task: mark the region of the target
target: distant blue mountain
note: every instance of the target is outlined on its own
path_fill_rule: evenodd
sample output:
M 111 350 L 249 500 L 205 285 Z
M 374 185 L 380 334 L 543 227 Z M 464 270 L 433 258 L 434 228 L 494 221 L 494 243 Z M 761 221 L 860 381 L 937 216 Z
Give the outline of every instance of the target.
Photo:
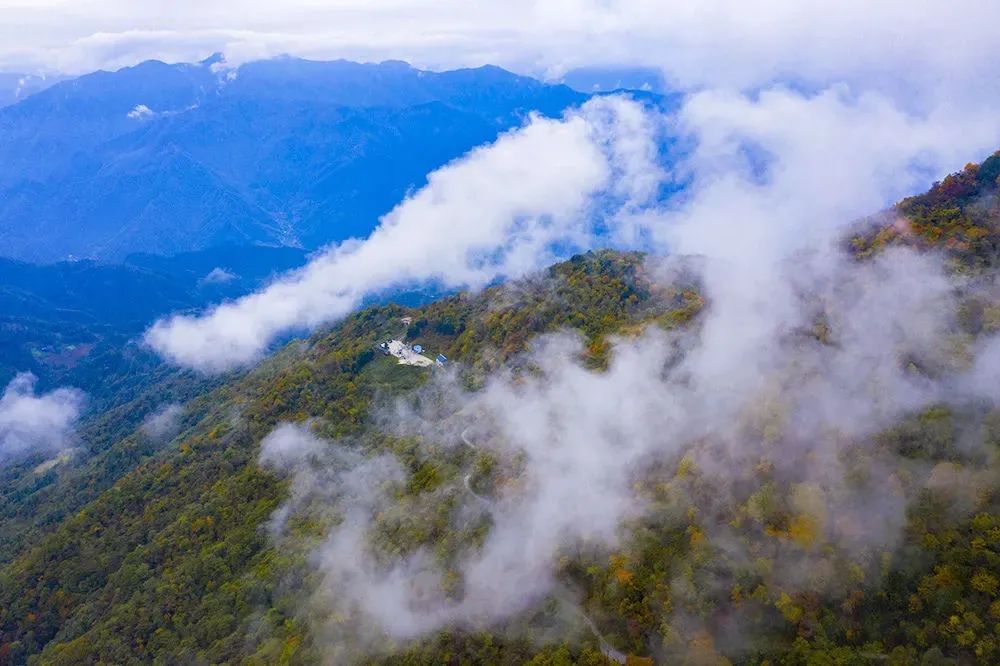
M 668 91 L 662 72 L 656 68 L 646 67 L 603 67 L 591 66 L 570 70 L 562 77 L 560 82 L 576 90 L 587 93 L 609 92 L 622 89 L 646 91 L 665 95 Z
M 279 273 L 304 264 L 306 252 L 293 248 L 226 246 L 167 257 L 148 254 L 129 255 L 121 264 L 106 264 L 89 260 L 39 265 L 0 258 L 0 388 L 18 372 L 31 371 L 40 378 L 42 387 L 71 384 L 85 389 L 88 393 L 104 395 L 102 384 L 138 359 L 151 370 L 160 364 L 154 355 L 129 342 L 157 318 L 170 311 L 189 311 L 251 292 Z
M 24 99 L 66 78 L 62 76 L 43 76 L 6 72 L 0 72 L 0 107 L 8 106 Z
M 438 73 L 419 70 L 399 61 L 365 65 L 346 61 L 316 62 L 286 57 L 225 69 L 217 56 L 198 64 L 167 64 L 151 61 L 114 72 L 99 72 L 58 83 L 0 111 L 0 254 L 32 262 L 82 258 L 118 261 L 135 252 L 171 254 L 223 245 L 287 245 L 309 249 L 371 231 L 379 218 L 413 188 L 423 185 L 427 173 L 522 122 L 530 111 L 552 116 L 588 98 L 564 85 L 550 85 L 491 66 Z

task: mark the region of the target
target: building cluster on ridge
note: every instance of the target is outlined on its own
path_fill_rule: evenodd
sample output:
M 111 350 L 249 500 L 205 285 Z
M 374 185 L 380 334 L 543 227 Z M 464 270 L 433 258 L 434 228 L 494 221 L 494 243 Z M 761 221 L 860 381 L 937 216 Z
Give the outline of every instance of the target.
M 396 339 L 392 339 L 381 342 L 378 346 L 384 355 L 396 357 L 401 364 L 425 367 L 433 365 L 442 366 L 448 361 L 447 357 L 442 354 L 438 354 L 435 360 L 423 355 L 424 348 L 421 345 L 417 344 L 411 346 L 400 340 Z

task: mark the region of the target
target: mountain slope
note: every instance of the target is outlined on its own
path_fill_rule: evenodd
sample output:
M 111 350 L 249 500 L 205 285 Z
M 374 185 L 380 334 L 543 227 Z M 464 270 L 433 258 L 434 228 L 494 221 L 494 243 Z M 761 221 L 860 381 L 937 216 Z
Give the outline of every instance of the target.
M 49 77 L 8 72 L 0 72 L 0 107 L 9 106 L 49 87 L 64 78 L 60 76 Z
M 291 344 L 253 370 L 188 398 L 182 431 L 172 440 L 153 445 L 127 429 L 97 464 L 127 467 L 120 478 L 81 507 L 60 513 L 0 567 L 0 661 L 16 663 L 146 662 L 320 663 L 331 658 L 324 629 L 339 618 L 311 605 L 318 575 L 308 555 L 339 516 L 311 512 L 308 502 L 285 523 L 290 536 L 278 546 L 271 540 L 275 511 L 289 498 L 307 496 L 300 479 L 286 480 L 259 466 L 260 443 L 278 423 L 311 421 L 314 432 L 369 459 L 392 455 L 402 472 L 373 523 L 370 549 L 391 558 L 425 548 L 446 565 L 463 549 L 476 548 L 491 525 L 467 522 L 462 503 L 489 501 L 507 488 L 516 492 L 518 464 L 478 450 L 475 433 L 424 447 L 377 421 L 397 396 L 413 396 L 436 371 L 404 366 L 378 352 L 377 342 L 401 335 L 451 359 L 463 386 L 474 390 L 505 371 L 528 381 L 538 369 L 522 353 L 541 333 L 570 328 L 584 337 L 580 362 L 598 378 L 607 366 L 609 334 L 637 340 L 643 329 L 667 328 L 683 354 L 688 335 L 697 335 L 705 306 L 696 281 L 682 271 L 668 281 L 652 278 L 653 265 L 639 255 L 597 251 L 555 266 L 540 277 L 488 290 L 479 296 L 455 295 L 415 310 L 392 305 L 366 309 L 301 343 Z M 993 663 L 999 650 L 994 627 L 1000 615 L 1000 489 L 994 465 L 1000 441 L 1000 414 L 991 406 L 939 404 L 906 415 L 845 452 L 855 465 L 847 482 L 875 526 L 884 508 L 863 493 L 872 481 L 911 496 L 895 547 L 870 557 L 817 541 L 821 531 L 807 511 L 818 485 L 799 479 L 798 463 L 766 457 L 735 469 L 735 503 L 725 501 L 711 475 L 688 458 L 648 461 L 634 482 L 646 510 L 628 524 L 611 552 L 597 548 L 566 549 L 558 559 L 556 576 L 588 618 L 567 621 L 560 592 L 549 595 L 492 630 L 458 626 L 413 642 L 384 643 L 364 660 L 391 663 L 605 663 L 608 646 L 633 655 L 656 654 L 669 663 L 870 663 Z M 858 266 L 896 243 L 947 253 L 953 272 L 971 272 L 985 285 L 995 277 L 1000 194 L 996 156 L 899 205 L 853 239 Z M 944 348 L 1000 331 L 998 300 L 968 291 Z M 787 553 L 805 553 L 810 566 L 796 573 L 821 587 L 802 590 L 780 584 Z M 779 446 L 773 404 L 742 425 L 761 434 L 766 446 Z M 813 329 L 787 334 L 825 348 L 836 346 L 822 317 Z M 32 500 L 31 475 L 22 475 L 7 502 L 11 514 Z M 900 360 L 909 373 L 927 377 L 941 371 L 911 356 Z M 846 516 L 830 516 L 837 528 L 863 535 L 866 528 Z M 71 486 L 97 471 L 60 469 Z M 723 529 L 730 539 L 715 544 L 705 535 Z M 721 450 L 711 458 L 724 467 L 732 453 Z M 597 516 L 603 496 L 595 489 L 592 508 Z M 754 549 L 748 562 L 740 556 L 745 543 Z M 984 448 L 968 448 L 973 435 Z
M 604 254 L 584 257 L 553 269 L 549 284 L 560 284 L 561 299 L 548 300 L 546 282 L 536 286 L 534 305 L 508 311 L 515 318 L 498 321 L 490 303 L 504 297 L 499 287 L 479 297 L 454 296 L 414 312 L 390 305 L 361 312 L 329 332 L 316 335 L 306 346 L 292 345 L 243 379 L 195 400 L 190 412 L 205 415 L 154 460 L 131 472 L 82 512 L 66 519 L 57 531 L 5 568 L 2 575 L 4 596 L 1 621 L 8 658 L 17 661 L 53 640 L 49 659 L 71 662 L 99 653 L 111 661 L 143 660 L 154 655 L 175 659 L 235 660 L 247 647 L 243 636 L 250 613 L 272 594 L 274 559 L 257 527 L 277 507 L 283 484 L 257 467 L 254 442 L 290 413 L 321 413 L 341 433 L 357 432 L 366 423 L 365 408 L 377 394 L 400 392 L 420 384 L 427 376 L 372 352 L 377 340 L 402 332 L 401 316 L 415 317 L 410 334 L 455 358 L 490 368 L 499 358 L 476 358 L 477 351 L 495 345 L 504 358 L 524 348 L 532 333 L 574 323 L 600 340 L 604 332 L 667 313 L 680 322 L 692 315 L 698 304 L 685 296 L 650 293 L 637 269 L 641 257 Z M 224 618 L 209 619 L 220 605 L 230 609 Z M 35 581 L 29 589 L 13 581 Z M 136 624 L 137 608 L 147 619 Z M 272 646 L 256 645 L 266 654 Z M 31 613 L 31 625 L 21 623 Z
M 42 390 L 67 383 L 90 392 L 97 408 L 113 393 L 109 381 L 124 368 L 115 357 L 129 348 L 129 342 L 159 317 L 174 311 L 191 310 L 250 292 L 277 273 L 297 267 L 305 261 L 305 252 L 291 248 L 221 246 L 200 252 L 172 256 L 132 255 L 122 264 L 103 264 L 90 261 L 68 262 L 39 266 L 0 258 L 0 383 L 5 384 L 18 372 L 30 371 L 39 377 Z M 151 352 L 141 353 L 153 360 Z
M 969 164 L 960 172 L 954 173 L 937 183 L 926 193 L 905 199 L 890 211 L 867 221 L 868 229 L 852 238 L 853 250 L 863 256 L 898 243 L 920 248 L 944 247 L 953 258 L 956 268 L 975 273 L 996 269 L 1000 259 L 1000 206 L 996 194 L 1000 184 L 1000 150 L 980 164 Z
M 171 65 L 152 61 L 114 72 L 99 72 L 60 83 L 0 111 L 0 235 L 6 256 L 35 261 L 54 261 L 72 256 L 116 261 L 135 251 L 167 253 L 201 249 L 222 243 L 301 245 L 310 248 L 370 232 L 377 220 L 410 190 L 421 186 L 427 173 L 522 122 L 531 111 L 554 116 L 588 98 L 564 86 L 549 85 L 493 67 L 440 73 L 417 70 L 403 63 L 362 64 L 281 59 L 246 64 L 235 70 L 218 70 L 216 61 Z
M 0 110 L 0 165 L 0 184 L 6 187 L 19 183 L 38 182 L 53 178 L 70 178 L 95 162 L 88 154 L 104 142 L 132 131 L 141 120 L 128 114 L 144 103 L 161 112 L 177 112 L 190 107 L 217 89 L 216 77 L 207 67 L 187 64 L 169 65 L 154 60 L 111 73 L 102 71 L 59 83 L 18 103 Z
M 40 266 L 0 259 L 0 357 L 0 384 L 5 385 L 20 371 L 36 375 L 40 394 L 66 385 L 81 389 L 87 398 L 76 441 L 79 466 L 59 457 L 50 460 L 47 451 L 0 462 L 0 512 L 4 517 L 4 529 L 0 539 L 0 562 L 9 558 L 12 551 L 26 546 L 157 450 L 156 441 L 136 434 L 143 420 L 169 405 L 183 402 L 218 382 L 166 365 L 137 338 L 154 319 L 172 311 L 197 309 L 226 298 L 237 297 L 257 288 L 277 271 L 293 268 L 305 262 L 304 252 L 290 248 L 223 247 L 176 256 L 132 255 L 121 266 L 82 261 Z M 31 471 L 42 462 L 49 466 L 41 474 Z

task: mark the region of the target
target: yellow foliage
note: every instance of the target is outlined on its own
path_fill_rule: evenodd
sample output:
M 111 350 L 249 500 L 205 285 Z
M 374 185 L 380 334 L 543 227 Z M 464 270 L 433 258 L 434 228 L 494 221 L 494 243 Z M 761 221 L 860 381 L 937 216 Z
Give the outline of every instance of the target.
M 617 569 L 614 571 L 614 575 L 619 584 L 626 585 L 631 583 L 634 577 L 632 573 L 625 569 Z
M 791 597 L 787 593 L 782 592 L 779 598 L 775 603 L 775 607 L 780 611 L 787 621 L 793 624 L 797 624 L 801 619 L 804 611 L 799 607 L 795 605 Z
M 279 659 L 279 663 L 283 665 L 292 663 L 293 657 L 297 651 L 302 639 L 298 635 L 293 635 L 286 640 L 283 647 L 282 652 Z
M 794 517 L 791 521 L 788 530 L 788 535 L 791 540 L 801 547 L 806 548 L 813 546 L 816 541 L 818 530 L 817 522 L 812 516 L 801 514 Z
M 686 477 L 695 470 L 695 463 L 689 456 L 685 456 L 680 461 L 677 468 L 676 475 L 679 478 L 684 478 Z
M 971 587 L 978 592 L 992 596 L 996 596 L 1000 585 L 1000 581 L 992 574 L 984 570 L 979 570 L 973 576 L 970 582 Z
M 643 657 L 632 655 L 627 655 L 625 662 L 626 666 L 654 666 L 655 663 L 653 659 L 648 657 Z
M 1000 304 L 992 304 L 984 307 L 982 315 L 982 325 L 985 332 L 990 333 L 1000 331 Z
M 628 570 L 626 566 L 627 562 L 627 557 L 619 553 L 611 556 L 609 561 L 612 574 L 619 584 L 625 585 L 631 583 L 634 577 L 633 573 Z

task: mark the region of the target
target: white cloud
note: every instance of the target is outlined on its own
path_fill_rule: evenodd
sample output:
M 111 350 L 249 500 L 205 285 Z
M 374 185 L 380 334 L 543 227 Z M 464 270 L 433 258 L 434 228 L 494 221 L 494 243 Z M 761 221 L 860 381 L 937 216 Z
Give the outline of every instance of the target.
M 78 418 L 83 405 L 83 394 L 75 389 L 61 388 L 39 395 L 35 393 L 36 377 L 30 373 L 19 373 L 6 387 L 0 400 L 0 464 L 6 459 L 28 453 L 57 451 L 69 445 L 72 441 L 73 427 Z
M 319 460 L 308 466 L 285 465 L 298 490 L 275 517 L 275 536 L 284 537 L 281 522 L 296 510 L 323 505 L 348 518 L 332 529 L 311 558 L 323 581 L 314 589 L 330 654 L 387 644 L 380 632 L 402 641 L 451 625 L 486 628 L 531 606 L 557 588 L 556 563 L 564 555 L 618 547 L 624 524 L 647 508 L 635 486 L 655 460 L 671 471 L 682 454 L 691 458 L 710 495 L 672 481 L 678 516 L 702 514 L 707 547 L 715 548 L 720 571 L 751 562 L 765 552 L 772 565 L 763 582 L 772 593 L 801 591 L 838 599 L 846 576 L 828 574 L 833 568 L 875 562 L 899 540 L 907 506 L 934 470 L 872 444 L 871 436 L 908 412 L 945 400 L 998 399 L 996 342 L 988 342 L 968 369 L 940 342 L 951 337 L 960 280 L 946 275 L 939 256 L 898 249 L 862 264 L 844 255 L 837 243 L 856 215 L 905 190 L 967 147 L 945 126 L 907 116 L 881 99 L 844 98 L 837 90 L 810 98 L 775 90 L 754 100 L 705 93 L 686 106 L 677 125 L 697 142 L 679 167 L 694 180 L 680 201 L 630 211 L 624 226 L 638 225 L 661 245 L 698 255 L 708 308 L 696 328 L 670 336 L 654 329 L 639 338 L 615 341 L 608 371 L 596 374 L 580 365 L 581 344 L 575 337 L 558 335 L 542 340 L 528 360 L 536 371 L 493 375 L 481 391 L 466 394 L 454 377 L 441 373 L 410 409 L 388 419 L 397 434 L 422 436 L 431 451 L 460 444 L 469 432 L 476 446 L 511 464 L 489 502 L 456 485 L 423 499 L 432 504 L 451 491 L 461 498 L 451 518 L 457 531 L 482 511 L 489 515 L 489 532 L 481 546 L 463 551 L 456 566 L 461 594 L 451 599 L 442 592 L 446 575 L 430 547 L 385 561 L 373 556 L 372 537 L 397 494 L 372 484 L 364 494 L 322 494 L 333 473 Z M 796 509 L 816 522 L 816 548 L 742 532 L 722 521 L 764 483 L 750 474 L 757 464 L 772 464 L 774 478 L 792 491 Z M 352 463 L 372 479 L 399 479 L 399 463 L 387 455 L 375 460 L 338 458 L 335 479 L 351 479 Z M 830 340 L 823 344 L 808 334 L 821 311 L 828 318 Z M 748 144 L 769 156 L 764 170 L 745 161 Z M 902 361 L 916 358 L 934 373 L 915 373 Z M 409 520 L 418 520 L 422 505 L 417 500 L 405 508 Z M 855 463 L 865 466 L 866 482 L 851 476 Z M 866 582 L 877 580 L 878 566 L 866 567 Z M 903 483 L 896 472 L 904 466 L 910 474 Z M 692 594 L 678 585 L 671 595 Z M 718 603 L 729 604 L 728 587 Z M 667 471 L 653 480 L 667 483 Z
M 261 463 L 280 470 L 291 470 L 309 458 L 322 452 L 326 446 L 324 442 L 309 431 L 306 427 L 286 423 L 278 426 L 266 437 L 261 442 L 260 459 Z
M 151 118 L 157 114 L 144 104 L 139 104 L 127 113 L 127 118 L 135 120 L 143 120 Z
M 707 357 L 715 365 L 720 390 L 742 392 L 736 381 L 756 382 L 758 367 L 744 362 L 771 347 L 767 342 L 779 336 L 799 307 L 792 297 L 795 285 L 788 280 L 785 263 L 802 252 L 815 252 L 821 262 L 835 260 L 830 250 L 850 223 L 927 184 L 931 174 L 939 175 L 1000 144 L 1000 125 L 983 117 L 958 126 L 947 117 L 909 115 L 878 94 L 853 96 L 839 86 L 810 97 L 782 89 L 764 91 L 754 99 L 732 93 L 704 92 L 693 96 L 678 115 L 678 130 L 697 142 L 692 154 L 680 166 L 692 182 L 681 203 L 655 211 L 644 211 L 622 228 L 636 225 L 646 228 L 657 246 L 682 254 L 703 256 L 706 260 L 705 287 L 717 313 L 706 323 Z M 758 156 L 756 163 L 747 160 L 748 151 Z M 821 263 L 815 271 L 829 270 Z
M 783 88 L 768 89 L 752 97 L 727 91 L 706 91 L 692 95 L 674 118 L 661 118 L 622 98 L 594 100 L 560 120 L 540 118 L 430 175 L 428 185 L 391 211 L 367 240 L 344 243 L 261 292 L 218 307 L 203 317 L 182 316 L 158 322 L 147 334 L 146 341 L 172 362 L 214 372 L 255 360 L 278 335 L 335 320 L 352 310 L 364 296 L 400 284 L 436 279 L 445 285 L 478 288 L 497 278 L 523 275 L 575 250 L 610 244 L 707 256 L 713 263 L 708 285 L 717 299 L 730 298 L 741 307 L 730 310 L 749 336 L 771 336 L 775 331 L 751 328 L 761 300 L 783 303 L 773 295 L 789 287 L 776 269 L 782 257 L 833 242 L 845 225 L 924 185 L 953 166 L 981 156 L 1000 142 L 1000 127 L 987 107 L 971 109 L 958 125 L 949 113 L 920 114 L 904 111 L 880 93 L 853 94 L 843 86 L 806 95 Z M 691 154 L 673 165 L 669 177 L 657 160 L 656 141 L 667 124 Z M 654 205 L 650 198 L 671 178 L 689 181 L 687 191 L 666 205 Z M 717 334 L 724 335 L 732 323 L 723 322 Z
M 461 460 L 448 446 L 492 453 L 501 479 L 484 499 L 468 486 L 472 466 L 465 466 L 450 484 L 415 499 L 400 499 L 401 466 L 390 454 L 367 459 L 344 442 L 323 442 L 300 426 L 282 425 L 262 442 L 261 462 L 292 475 L 294 491 L 272 520 L 273 537 L 288 538 L 285 522 L 295 511 L 332 511 L 338 518 L 309 559 L 321 576 L 313 601 L 322 647 L 336 660 L 357 660 L 358 654 L 412 638 L 449 626 L 489 628 L 553 594 L 566 600 L 555 573 L 559 558 L 617 550 L 628 520 L 647 514 L 651 486 L 671 486 L 673 514 L 659 505 L 656 524 L 681 524 L 701 514 L 707 547 L 715 549 L 711 567 L 725 582 L 719 612 L 738 617 L 741 606 L 728 606 L 732 580 L 726 572 L 762 558 L 771 563 L 762 579 L 771 594 L 803 592 L 835 599 L 846 590 L 844 578 L 828 574 L 831 566 L 860 566 L 868 584 L 878 577 L 876 562 L 897 543 L 908 505 L 941 471 L 873 443 L 872 434 L 895 423 L 903 413 L 945 400 L 971 397 L 952 387 L 972 380 L 974 399 L 1000 400 L 996 382 L 981 382 L 998 371 L 995 347 L 979 355 L 970 369 L 955 361 L 943 341 L 951 332 L 959 283 L 944 274 L 940 258 L 899 249 L 862 264 L 837 254 L 785 258 L 777 269 L 800 290 L 775 294 L 776 302 L 764 314 L 780 334 L 742 341 L 742 328 L 731 328 L 726 338 L 710 334 L 718 320 L 729 321 L 731 301 L 711 301 L 702 326 L 669 335 L 653 326 L 641 336 L 613 341 L 611 363 L 604 373 L 586 369 L 579 359 L 584 346 L 576 336 L 559 333 L 543 338 L 526 357 L 532 369 L 494 373 L 480 392 L 468 393 L 454 373 L 440 373 L 414 398 L 381 415 L 383 425 L 394 435 L 423 438 L 429 455 Z M 445 572 L 434 545 L 387 555 L 372 545 L 386 515 L 405 514 L 407 523 L 419 524 L 425 514 L 440 523 L 442 506 L 451 506 L 449 529 L 459 533 L 487 514 L 489 530 L 481 545 L 464 549 Z M 815 522 L 815 543 L 808 548 L 719 520 L 736 512 L 769 479 L 791 489 L 793 508 Z M 692 461 L 701 481 L 689 487 L 671 478 L 681 455 Z M 824 344 L 804 333 L 820 310 L 828 316 L 831 340 Z M 912 372 L 901 359 L 911 357 L 947 369 L 934 377 Z M 730 362 L 733 348 L 747 353 L 724 377 L 717 372 L 720 361 Z M 674 570 L 700 566 L 698 550 L 689 562 L 672 562 Z M 763 481 L 750 472 L 760 465 L 774 466 Z M 462 592 L 449 596 L 442 591 L 449 576 Z
M 922 105 L 902 104 L 898 89 L 880 87 L 881 67 L 897 68 L 905 85 L 925 85 L 924 72 L 907 72 L 906 54 L 881 45 L 885 62 L 872 64 L 845 45 L 827 71 L 815 55 L 803 55 L 803 75 L 836 82 L 808 94 L 780 85 L 746 94 L 732 87 L 771 80 L 792 49 L 817 33 L 807 26 L 756 58 L 742 51 L 745 71 L 713 75 L 720 87 L 696 91 L 672 119 L 644 117 L 634 132 L 612 134 L 620 142 L 636 138 L 638 146 L 616 152 L 638 158 L 622 185 L 644 193 L 606 217 L 609 237 L 582 236 L 585 242 L 644 246 L 698 257 L 708 308 L 697 329 L 679 339 L 654 333 L 615 344 L 610 370 L 596 375 L 578 366 L 576 343 L 556 337 L 531 358 L 541 372 L 495 377 L 478 394 L 466 395 L 446 385 L 443 404 L 464 407 L 462 419 L 409 413 L 398 427 L 402 433 L 423 435 L 432 447 L 456 441 L 470 421 L 483 431 L 478 444 L 508 458 L 521 451 L 519 479 L 488 508 L 492 527 L 481 549 L 466 553 L 459 566 L 462 596 L 450 600 L 440 593 L 441 574 L 431 552 L 421 551 L 373 568 L 366 536 L 385 497 L 328 498 L 337 511 L 355 512 L 343 530 L 334 528 L 314 559 L 324 580 L 317 593 L 352 620 L 330 630 L 336 649 L 352 642 L 359 627 L 373 627 L 403 639 L 450 624 L 487 624 L 516 612 L 553 587 L 555 559 L 576 543 L 616 544 L 622 522 L 644 510 L 633 485 L 648 459 L 690 454 L 713 495 L 687 498 L 689 506 L 706 514 L 747 499 L 740 489 L 758 460 L 771 460 L 781 481 L 802 486 L 796 501 L 815 514 L 822 545 L 865 562 L 896 544 L 907 506 L 928 471 L 907 462 L 913 475 L 905 484 L 896 477 L 898 458 L 869 445 L 865 438 L 915 408 L 968 393 L 996 402 L 996 342 L 985 343 L 972 370 L 965 372 L 939 343 L 951 333 L 957 282 L 944 274 L 939 257 L 896 251 L 861 266 L 845 258 L 836 245 L 852 222 L 1000 145 L 1000 126 L 993 114 L 990 90 L 978 97 L 965 73 L 955 72 L 953 96 L 930 90 Z M 824 576 L 828 563 L 814 551 L 778 544 L 768 589 L 802 590 L 837 597 L 843 577 Z M 653 167 L 645 149 L 660 123 L 668 124 L 686 151 L 675 164 Z M 706 539 L 734 562 L 751 561 L 753 548 L 709 520 Z M 918 70 L 925 58 L 940 57 L 926 71 L 942 72 L 976 58 L 937 53 L 932 50 L 909 63 Z M 650 203 L 646 194 L 672 178 L 688 182 L 684 193 L 667 202 Z M 821 311 L 830 317 L 833 344 L 820 344 L 806 334 Z M 943 370 L 934 378 L 911 372 L 900 360 L 911 354 Z M 867 465 L 869 482 L 851 486 L 849 466 L 860 459 Z M 463 511 L 484 511 L 482 502 L 466 493 Z M 973 30 L 969 43 L 986 61 L 991 57 Z M 505 192 L 522 184 L 498 175 Z M 854 78 L 871 87 L 835 83 Z
M 238 275 L 222 267 L 215 267 L 199 281 L 203 284 L 215 284 L 226 283 L 238 278 Z
M 367 240 L 343 242 L 298 271 L 252 295 L 219 306 L 202 317 L 179 316 L 158 322 L 147 332 L 146 341 L 172 362 L 214 372 L 255 360 L 279 334 L 328 322 L 350 312 L 367 295 L 401 284 L 435 279 L 445 285 L 479 288 L 500 277 L 519 275 L 550 263 L 568 249 L 590 247 L 596 242 L 595 224 L 617 211 L 634 209 L 650 197 L 661 173 L 654 163 L 653 130 L 640 105 L 622 98 L 595 100 L 557 120 L 534 117 L 524 126 L 429 175 L 428 185 L 388 213 Z
M 163 405 L 144 419 L 140 427 L 143 433 L 148 437 L 154 440 L 166 440 L 176 435 L 180 428 L 182 417 L 184 413 L 184 407 L 177 403 L 168 403 Z

